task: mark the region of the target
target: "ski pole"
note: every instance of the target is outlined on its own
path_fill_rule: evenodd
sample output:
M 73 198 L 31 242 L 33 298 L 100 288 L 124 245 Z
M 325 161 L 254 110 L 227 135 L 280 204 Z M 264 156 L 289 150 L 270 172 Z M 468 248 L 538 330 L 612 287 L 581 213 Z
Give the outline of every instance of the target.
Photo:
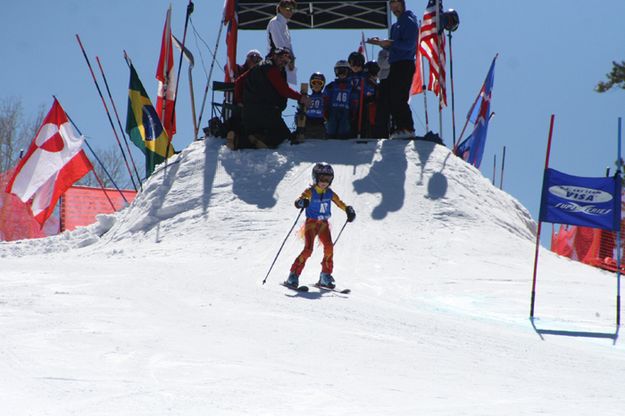
M 287 234 L 270 267 L 262 283 L 264 285 L 282 249 L 288 238 L 295 227 L 301 215 L 305 208 L 301 208 L 299 213 L 293 225 Z
M 333 247 L 337 243 L 340 237 L 348 222 L 347 219 L 346 221 L 342 227 L 335 241 L 333 243 Z

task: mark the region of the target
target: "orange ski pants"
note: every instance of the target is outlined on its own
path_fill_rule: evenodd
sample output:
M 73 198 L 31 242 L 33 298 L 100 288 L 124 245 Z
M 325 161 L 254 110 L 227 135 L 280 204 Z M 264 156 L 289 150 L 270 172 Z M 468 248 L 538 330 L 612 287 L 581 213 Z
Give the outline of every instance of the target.
M 315 220 L 307 217 L 305 224 L 304 236 L 305 244 L 303 251 L 298 256 L 291 267 L 290 271 L 295 273 L 299 276 L 303 270 L 306 262 L 313 252 L 315 237 L 318 237 L 324 247 L 324 254 L 321 264 L 322 268 L 322 272 L 331 274 L 333 269 L 333 244 L 328 222 L 327 220 Z

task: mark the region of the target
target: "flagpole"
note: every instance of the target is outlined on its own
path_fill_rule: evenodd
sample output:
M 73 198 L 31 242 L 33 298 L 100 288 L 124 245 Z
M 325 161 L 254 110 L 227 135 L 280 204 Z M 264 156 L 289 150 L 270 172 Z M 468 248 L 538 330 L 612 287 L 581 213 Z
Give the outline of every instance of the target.
M 443 126 L 442 117 L 443 95 L 443 90 L 444 88 L 441 83 L 441 74 L 444 69 L 441 65 L 437 74 L 439 87 L 439 136 L 442 141 L 443 139 Z M 436 0 L 436 37 L 438 58 L 439 66 L 441 62 L 440 56 L 441 54 L 441 46 L 439 30 L 440 30 L 440 1 Z
M 501 167 L 500 184 L 499 188 L 502 190 L 503 188 L 504 166 L 505 167 L 506 148 L 504 145 L 503 150 L 502 163 Z
M 177 72 L 178 76 L 176 80 L 176 84 L 173 108 L 171 116 L 171 121 L 170 125 L 173 125 L 174 120 L 175 116 L 175 112 L 176 104 L 178 96 L 178 90 L 181 72 L 180 73 L 182 64 L 185 45 L 186 38 L 189 19 L 191 14 L 193 13 L 194 7 L 192 0 L 189 0 L 186 11 L 185 23 L 184 28 L 183 35 L 182 44 L 178 66 L 178 70 Z M 167 155 L 169 152 L 169 147 L 172 139 L 171 137 L 168 144 Z M 171 39 L 168 40 L 171 42 Z M 192 88 L 191 93 L 192 95 Z
M 456 136 L 455 113 L 455 100 L 454 85 L 453 66 L 452 43 L 452 32 L 448 30 L 449 46 L 449 59 L 450 71 L 451 93 L 452 120 L 453 145 L 454 149 L 456 145 Z
M 496 169 L 497 165 L 496 158 L 496 154 L 493 155 L 494 157 L 493 172 L 492 185 L 495 186 L 496 180 Z
M 132 183 L 135 191 L 137 190 L 136 184 L 135 184 L 129 164 L 118 136 L 111 117 L 109 110 L 102 93 L 89 60 L 85 50 L 78 34 L 75 34 L 76 38 L 82 51 L 84 57 L 86 61 L 94 82 L 103 104 L 110 124 L 122 155 L 130 177 Z
M 621 277 L 621 261 L 622 257 L 621 248 L 621 220 L 619 217 L 619 226 L 617 230 L 617 288 L 616 309 L 617 307 L 616 316 L 616 320 L 617 326 L 620 326 L 620 305 L 621 301 L 620 297 Z M 622 157 L 622 139 L 622 119 L 620 116 L 618 119 L 618 142 L 617 177 L 621 178 L 620 177 L 620 169 Z M 619 188 L 619 196 L 623 195 L 622 194 L 622 184 Z M 622 203 L 619 199 L 618 204 Z M 620 186 L 620 179 L 619 184 Z
M 204 94 L 198 120 L 198 128 L 201 128 L 201 122 L 209 89 L 210 83 L 215 62 L 221 36 L 223 29 L 224 23 L 223 18 L 220 25 L 213 55 L 213 59 L 210 67 L 206 85 L 204 90 Z
M 84 142 L 102 168 L 105 173 L 118 192 L 119 192 L 125 202 L 129 205 L 128 201 L 121 190 L 119 188 L 114 180 L 89 143 L 86 137 L 82 133 L 78 127 L 74 122 L 67 112 L 65 112 L 68 119 L 79 134 L 80 136 L 84 137 Z M 103 190 L 105 195 L 109 201 L 114 211 L 116 211 L 116 209 L 110 198 L 106 192 L 101 181 L 95 172 L 95 168 L 93 172 L 96 179 L 100 184 Z M 54 99 L 57 98 L 53 95 Z
M 136 167 L 136 165 L 129 146 L 128 141 L 123 128 L 121 124 L 120 118 L 110 91 L 106 76 L 98 56 L 95 57 L 102 75 L 109 98 L 111 102 L 118 125 L 125 143 L 127 152 L 130 157 L 131 162 L 141 190 L 142 190 L 142 183 Z
M 425 123 L 426 130 L 425 134 L 429 133 L 429 121 L 427 103 L 427 96 L 426 98 L 427 91 L 427 87 L 425 83 L 424 71 L 424 58 L 423 54 L 419 52 L 419 50 L 421 43 L 421 31 L 420 29 L 418 35 L 419 39 L 417 45 L 417 53 L 420 58 L 420 62 L 416 62 L 417 65 L 420 65 L 420 69 L 422 84 L 422 88 L 424 101 Z M 421 27 L 421 21 L 419 21 L 419 27 Z
M 172 36 L 173 40 L 175 44 L 183 53 L 189 62 L 188 72 L 190 93 L 191 106 L 193 123 L 194 127 L 194 141 L 198 140 L 197 136 L 198 132 L 198 126 L 197 122 L 195 105 L 194 92 L 192 77 L 192 71 L 194 67 L 194 60 L 193 56 L 189 50 L 185 47 L 183 47 L 179 40 L 173 35 Z
M 531 301 L 530 318 L 534 318 L 534 311 L 536 288 L 537 268 L 537 264 L 539 252 L 540 242 L 541 229 L 542 223 L 540 219 L 540 214 L 539 214 L 536 240 L 535 253 L 533 273 L 533 281 L 532 286 Z M 552 113 L 550 120 L 550 125 L 548 139 L 548 143 L 545 162 L 545 173 L 549 166 L 550 153 L 555 116 Z M 543 177 L 543 186 L 544 184 L 544 175 Z

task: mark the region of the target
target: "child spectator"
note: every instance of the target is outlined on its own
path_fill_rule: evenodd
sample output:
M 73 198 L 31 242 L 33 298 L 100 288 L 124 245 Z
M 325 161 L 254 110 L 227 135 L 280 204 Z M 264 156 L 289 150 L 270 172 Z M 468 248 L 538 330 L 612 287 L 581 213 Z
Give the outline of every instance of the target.
M 362 119 L 362 108 L 360 107 L 363 82 L 367 75 L 363 72 L 365 61 L 364 55 L 358 52 L 351 52 L 348 58 L 348 63 L 351 70 L 350 81 L 352 88 L 351 99 L 351 105 L 350 124 L 352 132 L 352 136 L 355 137 L 361 133 Z
M 327 122 L 326 126 L 327 138 L 334 139 L 345 139 L 349 137 L 351 132 L 350 119 L 350 102 L 352 90 L 350 81 L 348 77 L 350 73 L 350 68 L 348 62 L 344 60 L 339 60 L 335 65 L 334 70 L 337 78 L 334 81 L 327 85 L 324 91 L 324 105 L 326 113 Z
M 369 61 L 364 65 L 365 80 L 364 84 L 363 101 L 362 122 L 361 137 L 373 137 L 373 129 L 375 122 L 376 107 L 377 83 L 377 78 L 380 68 L 376 61 Z
M 316 72 L 311 75 L 309 82 L 312 91 L 310 95 L 310 105 L 306 112 L 306 118 L 305 137 L 308 138 L 325 139 L 324 101 L 323 89 L 326 81 L 324 76 L 321 72 Z

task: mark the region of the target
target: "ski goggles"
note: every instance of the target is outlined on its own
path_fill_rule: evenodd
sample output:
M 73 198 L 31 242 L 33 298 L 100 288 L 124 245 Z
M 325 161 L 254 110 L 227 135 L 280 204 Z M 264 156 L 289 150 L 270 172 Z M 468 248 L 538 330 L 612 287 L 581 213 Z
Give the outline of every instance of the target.
M 341 67 L 335 69 L 335 75 L 338 76 L 342 75 L 347 76 L 348 76 L 350 71 L 348 68 Z
M 313 79 L 310 81 L 310 85 L 313 87 L 317 87 L 322 88 L 325 84 L 325 82 L 323 80 L 319 79 Z
M 318 178 L 318 183 L 328 183 L 328 184 L 332 182 L 333 177 L 329 175 L 320 175 Z

